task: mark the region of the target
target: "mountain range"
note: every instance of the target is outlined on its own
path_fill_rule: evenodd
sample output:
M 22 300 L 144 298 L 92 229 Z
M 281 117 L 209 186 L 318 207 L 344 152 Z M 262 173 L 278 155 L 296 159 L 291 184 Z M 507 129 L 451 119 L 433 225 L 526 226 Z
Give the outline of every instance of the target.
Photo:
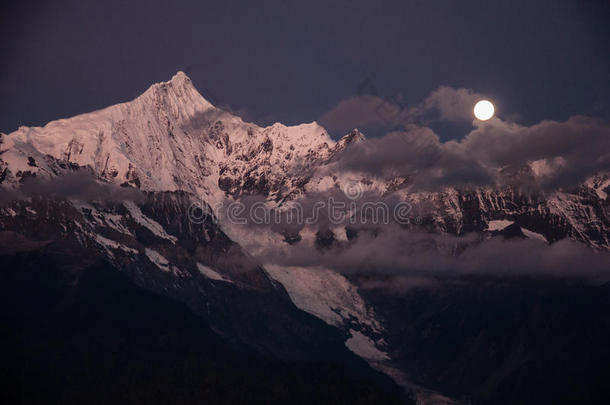
M 11 360 L 4 371 L 18 387 L 6 395 L 30 403 L 45 400 L 23 392 L 41 387 L 50 395 L 82 401 L 100 394 L 93 379 L 116 385 L 115 368 L 124 379 L 150 372 L 149 381 L 138 381 L 137 390 L 107 397 L 119 402 L 141 397 L 153 387 L 152 381 L 170 376 L 165 388 L 188 403 L 211 397 L 215 402 L 293 403 L 368 403 L 384 398 L 384 403 L 566 403 L 586 396 L 591 404 L 609 394 L 604 384 L 610 358 L 605 342 L 610 335 L 610 320 L 602 309 L 610 297 L 603 271 L 610 246 L 609 173 L 598 173 L 573 187 L 549 190 L 527 187 L 547 170 L 535 161 L 525 167 L 500 169 L 502 184 L 418 189 L 417 172 L 387 172 L 375 176 L 343 164 L 370 141 L 356 129 L 336 141 L 319 124 L 257 126 L 209 103 L 180 71 L 170 81 L 156 84 L 136 99 L 101 110 L 0 135 L 0 248 L 7 329 L 3 334 L 3 348 Z M 265 215 L 286 214 L 297 205 L 308 215 L 317 201 L 344 202 L 343 222 L 323 216 L 314 221 L 244 222 L 232 215 L 231 206 L 251 215 L 258 206 Z M 524 271 L 507 278 L 513 260 L 524 268 L 532 265 L 510 249 L 539 258 L 533 265 L 583 266 L 564 278 Z M 365 203 L 384 203 L 391 213 L 407 207 L 397 224 L 384 220 L 349 222 Z M 73 351 L 85 352 L 98 371 L 91 375 Z M 492 246 L 505 254 L 477 260 L 482 247 Z M 55 376 L 46 383 L 40 374 L 53 372 L 54 361 L 67 380 Z M 400 261 L 407 257 L 416 270 L 405 277 Z M 471 264 L 456 270 L 448 263 L 465 256 Z M 170 402 L 161 389 L 146 402 Z M 581 253 L 595 256 L 594 262 L 575 260 Z M 27 322 L 16 319 L 14 312 L 28 313 Z M 574 327 L 582 333 L 560 333 Z M 576 252 L 564 261 L 563 251 Z M 527 319 L 525 328 L 516 320 Z

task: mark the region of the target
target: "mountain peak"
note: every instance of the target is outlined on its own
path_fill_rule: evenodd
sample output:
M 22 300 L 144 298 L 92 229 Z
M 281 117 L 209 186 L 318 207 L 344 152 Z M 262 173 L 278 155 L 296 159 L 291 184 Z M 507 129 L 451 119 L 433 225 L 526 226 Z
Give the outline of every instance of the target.
M 168 82 L 165 82 L 166 84 L 174 86 L 187 86 L 194 87 L 192 82 L 190 78 L 182 71 L 178 71 Z
M 189 109 L 189 105 L 192 107 L 196 106 L 200 109 L 208 109 L 214 106 L 200 94 L 189 77 L 183 71 L 178 71 L 170 80 L 153 84 L 149 88 L 146 92 L 142 94 L 139 98 L 145 98 L 152 97 L 156 99 L 170 99 L 175 103 L 184 104 L 182 107 Z
M 190 81 L 190 78 L 182 71 L 177 71 L 175 75 L 173 76 L 171 80 L 173 81 L 176 80 L 186 80 Z
M 343 149 L 349 145 L 359 143 L 365 140 L 367 138 L 355 127 L 352 131 L 342 137 L 337 143 L 336 147 L 339 151 Z
M 151 87 L 156 85 L 161 86 L 193 86 L 191 79 L 182 71 L 177 71 L 170 80 L 153 84 Z

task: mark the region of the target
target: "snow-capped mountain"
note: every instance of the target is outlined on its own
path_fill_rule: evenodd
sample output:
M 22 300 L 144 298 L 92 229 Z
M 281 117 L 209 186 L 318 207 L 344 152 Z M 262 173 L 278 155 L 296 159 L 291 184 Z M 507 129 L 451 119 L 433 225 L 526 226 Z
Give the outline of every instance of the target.
M 599 250 L 610 250 L 609 176 L 601 174 L 574 190 L 549 193 L 526 193 L 512 187 L 465 190 L 450 188 L 436 192 L 416 192 L 410 188 L 411 173 L 398 173 L 384 179 L 358 173 L 334 171 L 335 164 L 350 146 L 367 140 L 357 129 L 335 142 L 317 122 L 288 127 L 279 123 L 263 128 L 215 107 L 202 97 L 185 74 L 179 71 L 170 81 L 155 84 L 135 100 L 71 118 L 54 121 L 43 127 L 22 127 L 10 134 L 0 134 L 0 185 L 5 193 L 18 189 L 32 177 L 41 180 L 89 172 L 110 193 L 133 188 L 143 193 L 124 199 L 52 194 L 20 196 L 2 204 L 0 211 L 0 229 L 21 234 L 28 243 L 58 243 L 108 261 L 131 276 L 140 285 L 183 302 L 210 321 L 211 327 L 227 338 L 283 358 L 298 359 L 321 355 L 311 348 L 332 346 L 333 332 L 305 313 L 312 314 L 337 330 L 346 347 L 406 386 L 414 387 L 392 361 L 392 349 L 385 340 L 384 321 L 359 291 L 355 281 L 328 268 L 284 267 L 257 261 L 257 250 L 271 246 L 297 248 L 306 244 L 346 242 L 349 238 L 344 226 L 321 230 L 314 225 L 300 228 L 288 238 L 282 229 L 241 228 L 224 220 L 220 212 L 200 222 L 191 221 L 188 213 L 194 202 L 213 208 L 252 195 L 263 197 L 269 207 L 279 207 L 287 201 L 306 200 L 310 195 L 341 190 L 356 184 L 360 192 L 380 196 L 392 195 L 412 205 L 414 222 L 404 228 L 457 236 L 472 232 L 488 236 L 516 223 L 524 237 L 541 239 L 550 244 L 567 237 Z M 419 390 L 421 398 L 435 396 L 428 391 Z
M 132 276 L 140 285 L 184 302 L 209 319 L 212 326 L 224 336 L 285 358 L 316 357 L 311 353 L 303 353 L 291 343 L 260 340 L 268 333 L 252 324 L 260 315 L 248 317 L 238 303 L 243 302 L 256 311 L 266 312 L 271 329 L 287 323 L 271 321 L 274 315 L 290 309 L 291 300 L 302 309 L 321 318 L 330 325 L 343 327 L 343 318 L 352 326 L 361 324 L 378 332 L 378 324 L 354 287 L 343 276 L 330 272 L 326 281 L 316 275 L 319 284 L 309 282 L 302 301 L 292 288 L 290 299 L 281 283 L 281 274 L 264 270 L 240 246 L 237 238 L 248 239 L 252 234 L 226 229 L 232 240 L 210 218 L 202 223 L 190 221 L 188 212 L 193 202 L 211 205 L 244 195 L 263 195 L 271 201 L 279 201 L 302 192 L 317 165 L 327 161 L 350 141 L 351 137 L 336 145 L 324 129 L 315 123 L 287 127 L 278 123 L 263 129 L 214 107 L 197 92 L 188 77 L 179 71 L 170 81 L 154 85 L 133 101 L 72 118 L 52 122 L 41 128 L 23 127 L 1 138 L 0 155 L 1 181 L 4 190 L 14 190 L 31 178 L 42 180 L 84 172 L 93 174 L 99 181 L 141 190 L 146 196 L 135 201 L 108 201 L 104 198 L 84 201 L 81 196 L 64 199 L 33 196 L 13 199 L 2 208 L 1 229 L 18 232 L 31 240 L 61 240 L 101 256 Z M 373 341 L 363 337 L 358 345 L 348 339 L 350 349 L 376 351 Z M 318 293 L 326 288 L 324 295 L 313 308 L 306 303 L 310 295 Z M 292 332 L 280 332 L 295 342 L 303 341 Z M 345 338 L 353 338 L 348 329 L 342 330 Z M 309 273 L 298 280 L 304 281 L 315 274 Z M 296 285 L 283 278 L 285 285 Z
M 146 92 L 133 101 L 116 105 L 94 112 L 52 122 L 41 128 L 22 127 L 2 139 L 2 174 L 4 183 L 16 182 L 29 175 L 50 176 L 57 174 L 57 165 L 61 163 L 91 168 L 101 179 L 120 184 L 128 184 L 146 191 L 183 191 L 203 196 L 212 203 L 222 194 L 258 193 L 268 195 L 280 195 L 285 188 L 299 185 L 298 175 L 304 176 L 308 166 L 318 160 L 327 158 L 334 143 L 325 130 L 315 123 L 289 127 L 279 124 L 264 128 L 243 121 L 238 117 L 214 107 L 199 94 L 185 74 L 179 71 L 170 81 L 152 85 Z M 284 184 L 289 178 L 294 184 Z
M 324 129 L 316 123 L 287 127 L 278 123 L 263 129 L 213 106 L 201 96 L 184 73 L 178 72 L 170 81 L 153 85 L 143 94 L 133 101 L 112 106 L 102 110 L 52 122 L 43 127 L 22 127 L 13 133 L 1 137 L 0 179 L 5 186 L 33 175 L 40 177 L 57 175 L 67 166 L 89 167 L 100 179 L 139 188 L 144 191 L 183 191 L 199 197 L 212 205 L 222 202 L 228 197 L 237 198 L 243 195 L 260 195 L 278 203 L 288 198 L 293 200 L 306 191 L 323 191 L 335 188 L 343 189 L 346 182 L 356 178 L 362 190 L 383 193 L 394 192 L 416 206 L 428 206 L 427 213 L 422 213 L 422 218 L 432 223 L 437 231 L 458 234 L 485 230 L 488 222 L 495 219 L 518 220 L 532 231 L 542 234 L 551 242 L 568 236 L 600 249 L 610 248 L 606 190 L 610 183 L 607 173 L 591 179 L 581 187 L 570 192 L 557 192 L 547 196 L 521 193 L 512 188 L 465 191 L 450 188 L 436 193 L 412 192 L 408 186 L 410 173 L 402 173 L 391 178 L 369 178 L 356 173 L 329 172 L 328 164 L 337 159 L 350 144 L 364 141 L 364 136 L 356 130 L 335 143 Z

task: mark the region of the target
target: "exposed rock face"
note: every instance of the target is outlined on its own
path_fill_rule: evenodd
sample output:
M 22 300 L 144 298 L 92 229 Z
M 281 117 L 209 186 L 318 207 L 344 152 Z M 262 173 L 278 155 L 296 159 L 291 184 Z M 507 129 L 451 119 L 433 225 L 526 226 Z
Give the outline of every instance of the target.
M 235 243 L 228 238 L 211 218 L 197 225 L 188 220 L 189 197 L 182 192 L 148 193 L 142 202 L 87 202 L 35 196 L 29 200 L 17 200 L 3 206 L 0 221 L 2 233 L 12 232 L 24 239 L 9 246 L 5 240 L 0 241 L 5 254 L 31 245 L 33 250 L 38 250 L 51 243 L 57 248 L 81 253 L 70 253 L 85 260 L 105 260 L 128 275 L 140 286 L 186 303 L 192 310 L 207 319 L 214 330 L 240 345 L 246 345 L 257 351 L 292 360 L 300 360 L 318 356 L 312 338 L 322 346 L 339 337 L 323 327 L 321 323 L 301 312 L 292 304 L 283 287 L 268 277 L 264 270 Z M 258 322 L 264 316 L 268 322 Z M 269 339 L 269 335 L 275 335 L 277 339 Z
M 591 187 L 581 186 L 570 192 L 555 192 L 549 195 L 541 193 L 532 194 L 510 187 L 503 189 L 481 189 L 466 191 L 452 189 L 437 193 L 423 193 L 406 196 L 416 208 L 420 207 L 424 225 L 432 230 L 458 235 L 463 235 L 470 232 L 481 232 L 487 230 L 490 221 L 503 219 L 514 221 L 522 227 L 542 235 L 551 243 L 568 237 L 600 250 L 610 250 L 610 223 L 609 202 L 599 197 Z

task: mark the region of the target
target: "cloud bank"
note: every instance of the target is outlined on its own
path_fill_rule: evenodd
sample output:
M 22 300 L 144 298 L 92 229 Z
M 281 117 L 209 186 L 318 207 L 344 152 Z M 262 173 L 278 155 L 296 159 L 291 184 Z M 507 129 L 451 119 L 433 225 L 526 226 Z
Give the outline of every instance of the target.
M 381 138 L 375 138 L 350 146 L 336 162 L 331 170 L 347 170 L 382 177 L 398 174 L 413 177 L 417 187 L 424 189 L 434 189 L 439 187 L 465 185 L 502 185 L 508 182 L 534 184 L 546 189 L 573 186 L 581 183 L 594 174 L 610 170 L 610 125 L 590 117 L 577 116 L 564 121 L 545 121 L 529 127 L 494 119 L 476 124 L 475 128 L 462 139 L 442 142 L 432 129 L 410 125 L 403 131 L 392 132 Z
M 506 276 L 562 276 L 608 280 L 610 273 L 607 265 L 610 261 L 610 252 L 595 252 L 583 245 L 566 239 L 550 245 L 534 239 L 505 239 L 501 238 L 481 239 L 480 235 L 471 234 L 460 237 L 432 234 L 405 230 L 396 226 L 387 226 L 380 232 L 361 232 L 356 239 L 346 244 L 339 244 L 328 250 L 321 250 L 315 247 L 300 244 L 282 249 L 268 247 L 258 252 L 257 257 L 264 263 L 286 266 L 317 267 L 323 266 L 344 274 L 393 275 L 420 279 L 469 275 Z
M 344 133 L 353 128 L 386 128 L 390 131 L 382 138 L 371 138 L 347 149 L 335 168 L 385 176 L 395 173 L 414 175 L 419 186 L 425 188 L 472 184 L 476 185 L 501 184 L 508 181 L 507 175 L 516 180 L 514 173 L 521 172 L 521 181 L 528 181 L 545 188 L 555 188 L 574 185 L 583 182 L 587 177 L 610 169 L 610 127 L 607 122 L 587 116 L 574 116 L 565 121 L 546 120 L 534 125 L 526 126 L 496 118 L 485 122 L 474 120 L 472 111 L 474 104 L 485 96 L 469 89 L 440 86 L 417 105 L 404 107 L 391 98 L 374 95 L 361 95 L 344 100 L 322 117 L 321 122 L 331 131 Z M 437 113 L 435 120 L 472 123 L 472 129 L 461 138 L 443 142 L 439 136 L 427 125 L 422 124 L 422 117 L 428 116 L 432 111 Z
M 51 196 L 62 199 L 65 198 L 71 198 L 86 201 L 94 201 L 119 202 L 128 200 L 137 202 L 143 201 L 144 197 L 143 193 L 135 188 L 127 187 L 121 187 L 112 183 L 108 183 L 97 180 L 93 174 L 81 171 L 78 171 L 51 178 L 43 178 L 31 177 L 26 179 L 19 189 L 12 190 L 6 189 L 2 192 L 7 194 L 4 202 L 16 199 L 20 199 L 37 195 L 47 196 Z

